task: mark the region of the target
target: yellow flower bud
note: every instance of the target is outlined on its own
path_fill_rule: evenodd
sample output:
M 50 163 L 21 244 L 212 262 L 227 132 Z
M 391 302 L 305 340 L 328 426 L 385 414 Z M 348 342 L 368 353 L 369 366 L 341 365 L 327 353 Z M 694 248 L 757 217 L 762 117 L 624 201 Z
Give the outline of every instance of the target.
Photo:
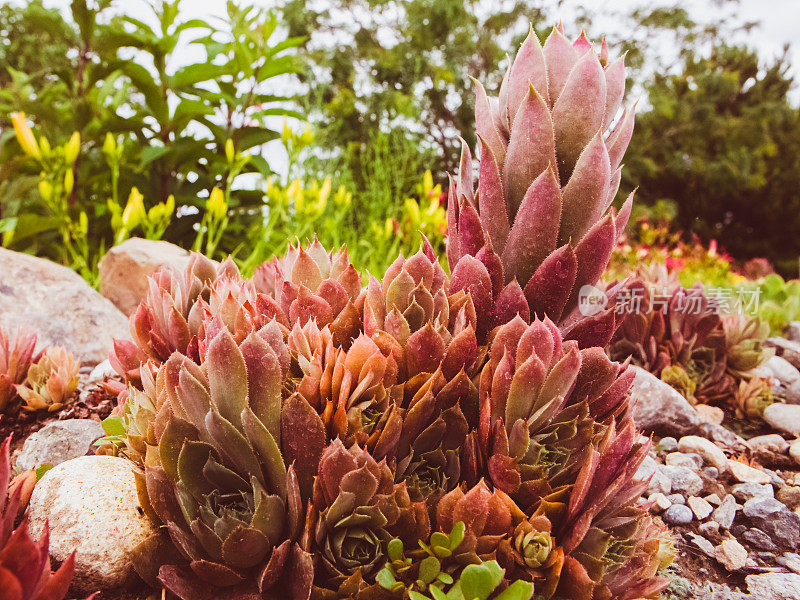
M 21 147 L 26 154 L 38 160 L 41 159 L 41 153 L 39 147 L 33 134 L 25 119 L 25 114 L 20 112 L 12 113 L 11 117 L 17 139 Z
M 42 134 L 39 139 L 39 145 L 42 151 L 45 155 L 49 154 L 51 150 L 51 146 L 47 138 Z
M 423 187 L 424 195 L 428 195 L 433 188 L 433 181 L 432 174 L 430 170 L 426 170 L 426 171 L 423 177 Z
M 235 152 L 234 145 L 232 139 L 227 139 L 225 146 L 225 152 L 228 163 L 233 163 L 235 156 Z
M 131 231 L 140 224 L 146 215 L 142 195 L 136 187 L 133 187 L 130 192 L 125 209 L 122 214 L 122 224 L 126 230 Z
M 72 134 L 69 140 L 64 146 L 65 158 L 69 165 L 74 164 L 80 151 L 80 135 L 77 131 Z
M 40 194 L 45 202 L 49 202 L 52 196 L 52 186 L 49 181 L 43 179 L 39 181 L 38 187 Z
M 73 170 L 70 168 L 65 171 L 64 177 L 64 188 L 67 195 L 71 194 L 74 186 L 74 175 Z
M 301 142 L 305 145 L 310 145 L 314 140 L 314 135 L 313 130 L 307 125 L 301 137 Z
M 206 203 L 206 210 L 213 221 L 221 220 L 227 213 L 227 206 L 223 192 L 218 187 L 214 187 L 212 190 Z
M 103 145 L 102 150 L 106 155 L 111 155 L 115 152 L 116 148 L 116 141 L 113 135 L 109 132 L 107 132 Z
M 330 177 L 326 177 L 324 181 L 321 189 L 319 193 L 319 201 L 320 205 L 324 207 L 330 194 L 332 185 Z
M 293 133 L 288 123 L 288 119 L 284 118 L 282 131 L 281 136 L 282 141 L 285 146 L 292 137 Z

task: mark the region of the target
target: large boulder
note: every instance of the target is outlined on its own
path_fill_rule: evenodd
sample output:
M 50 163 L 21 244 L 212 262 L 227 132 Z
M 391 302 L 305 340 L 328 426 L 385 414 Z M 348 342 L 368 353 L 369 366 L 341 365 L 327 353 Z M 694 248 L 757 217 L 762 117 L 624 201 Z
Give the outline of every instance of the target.
M 768 406 L 765 410 L 763 416 L 765 422 L 775 429 L 800 438 L 800 405 L 779 403 L 775 403 Z
M 112 303 L 90 287 L 81 277 L 69 268 L 56 264 L 48 260 L 0 248 L 0 327 L 13 330 L 19 327 L 38 334 L 38 348 L 59 344 L 75 354 L 86 364 L 93 365 L 103 361 L 112 347 L 112 338 L 129 338 L 128 319 Z
M 645 370 L 637 366 L 632 366 L 636 374 L 631 390 L 632 414 L 637 426 L 647 433 L 654 433 L 661 436 L 675 436 L 679 437 L 693 434 L 699 431 L 703 422 L 689 402 L 675 389 Z
M 168 242 L 138 238 L 131 238 L 112 248 L 99 261 L 100 283 L 100 293 L 110 300 L 124 313 L 128 315 L 133 313 L 147 291 L 147 278 L 162 268 L 172 268 L 182 273 L 190 259 L 190 253 L 182 248 Z
M 132 463 L 124 459 L 107 456 L 86 456 L 64 462 L 47 472 L 35 487 L 30 503 L 29 512 L 31 534 L 36 539 L 41 535 L 45 522 L 49 522 L 51 556 L 57 561 L 64 561 L 72 551 L 76 550 L 74 587 L 77 592 L 90 593 L 101 589 L 106 592 L 128 588 L 140 581 L 133 568 L 132 551 L 136 546 L 156 533 L 154 525 L 145 515 L 139 501 Z

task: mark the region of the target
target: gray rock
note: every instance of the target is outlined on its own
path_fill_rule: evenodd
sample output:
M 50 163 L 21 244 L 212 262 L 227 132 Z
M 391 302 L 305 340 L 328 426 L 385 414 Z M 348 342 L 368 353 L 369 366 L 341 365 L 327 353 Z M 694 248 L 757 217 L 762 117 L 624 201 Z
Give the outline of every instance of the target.
M 683 436 L 697 432 L 702 422 L 696 412 L 686 399 L 676 390 L 646 371 L 636 366 L 632 366 L 636 374 L 631 391 L 631 397 L 633 408 L 633 416 L 637 426 L 646 432 L 666 436 Z
M 670 466 L 682 466 L 697 471 L 703 466 L 703 459 L 699 454 L 678 452 L 673 452 L 666 455 L 665 459 L 665 463 Z
M 671 494 L 666 498 L 674 504 L 686 504 L 686 499 L 684 495 L 679 493 Z
M 664 521 L 671 525 L 687 525 L 692 522 L 693 516 L 692 510 L 688 506 L 680 504 L 672 504 L 663 514 Z
M 789 549 L 795 549 L 800 542 L 800 516 L 790 510 L 782 503 L 774 498 L 764 497 L 757 497 L 749 500 L 744 504 L 743 512 L 757 528 L 763 531 L 777 543 Z
M 794 404 L 800 403 L 800 372 L 782 357 L 777 356 L 773 356 L 760 366 L 753 370 L 753 374 L 768 379 L 772 385 L 773 391 L 778 397 L 784 398 L 787 403 Z
M 772 479 L 768 474 L 761 470 L 750 466 L 738 461 L 732 460 L 728 460 L 728 467 L 731 473 L 736 480 L 742 483 L 767 484 L 771 483 Z
M 669 478 L 671 485 L 671 491 L 674 493 L 682 493 L 689 496 L 694 496 L 699 494 L 703 488 L 703 482 L 699 475 L 687 467 L 677 466 L 661 465 L 658 470 Z
M 116 373 L 108 358 L 94 367 L 90 373 L 87 382 L 90 383 L 101 383 L 107 378 L 115 376 Z
M 50 555 L 57 561 L 64 561 L 72 551 L 76 549 L 75 575 L 73 586 L 77 592 L 86 593 L 101 589 L 105 592 L 132 586 L 138 581 L 131 558 L 132 550 L 140 543 L 157 534 L 157 530 L 145 515 L 139 501 L 132 463 L 124 459 L 106 456 L 88 456 L 67 461 L 48 471 L 35 487 L 29 509 L 31 534 L 36 538 L 41 535 L 45 522 L 50 521 Z
M 86 455 L 95 441 L 105 434 L 100 423 L 89 419 L 69 419 L 49 423 L 39 431 L 28 437 L 16 459 L 16 465 L 19 470 L 35 469 L 43 465 L 58 465 L 68 460 Z
M 737 434 L 721 425 L 707 423 L 703 423 L 698 430 L 697 434 L 710 440 L 722 450 L 732 453 L 741 453 L 747 450 L 746 441 Z
M 797 369 L 800 369 L 800 343 L 795 342 L 779 337 L 768 338 L 764 343 L 764 346 L 774 348 L 777 355 L 781 357 Z
M 794 572 L 800 574 L 800 555 L 795 553 L 788 553 L 776 558 L 776 562 L 781 565 L 784 566 Z
M 800 438 L 800 405 L 792 404 L 775 403 L 768 406 L 765 410 L 763 416 L 764 421 L 776 430 L 785 432 Z
M 715 553 L 715 548 L 713 544 L 707 539 L 700 535 L 694 534 L 696 533 L 689 532 L 688 535 L 694 545 L 695 545 L 705 554 L 710 557 L 714 557 Z
M 792 573 L 765 573 L 757 575 L 747 575 L 746 581 L 750 594 L 760 600 L 798 600 L 800 597 L 800 575 Z
M 105 360 L 112 345 L 112 338 L 129 338 L 128 320 L 113 304 L 90 287 L 80 276 L 70 269 L 44 259 L 0 248 L 0 327 L 13 330 L 19 327 L 38 334 L 38 348 L 55 345 L 62 346 L 77 356 L 85 363 L 93 365 Z
M 706 467 L 701 470 L 701 474 L 706 478 L 714 482 L 719 476 L 719 471 L 716 467 L 710 466 L 712 467 Z
M 790 341 L 796 342 L 800 343 L 800 321 L 791 321 L 786 330 L 786 338 Z
M 745 483 L 735 484 L 731 489 L 731 492 L 738 501 L 745 502 L 755 497 L 774 497 L 774 491 L 771 485 L 767 484 Z
M 685 453 L 694 453 L 700 456 L 709 465 L 717 468 L 719 472 L 724 472 L 727 468 L 727 459 L 724 453 L 718 446 L 708 439 L 694 435 L 689 435 L 681 438 L 678 443 L 678 451 Z
M 738 506 L 733 495 L 728 495 L 717 508 L 713 511 L 712 516 L 713 520 L 717 522 L 723 529 L 730 529 L 733 524 Z
M 773 551 L 777 550 L 777 546 L 767 534 L 756 528 L 752 528 L 743 532 L 740 536 L 743 540 L 762 550 Z
M 789 443 L 779 434 L 768 434 L 750 438 L 747 443 L 752 452 L 753 457 L 758 460 L 761 464 L 784 464 L 788 461 L 786 455 L 789 448 Z
M 134 312 L 147 290 L 147 278 L 161 268 L 171 268 L 182 273 L 188 264 L 191 255 L 186 250 L 168 242 L 135 238 L 131 238 L 109 249 L 98 264 L 100 276 L 100 292 L 124 313 L 129 315 Z

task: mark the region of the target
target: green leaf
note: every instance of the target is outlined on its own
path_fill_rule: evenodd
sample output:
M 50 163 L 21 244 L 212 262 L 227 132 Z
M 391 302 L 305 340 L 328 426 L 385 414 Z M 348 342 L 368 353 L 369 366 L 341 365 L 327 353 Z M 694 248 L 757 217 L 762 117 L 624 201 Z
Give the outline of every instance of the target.
M 217 65 L 209 63 L 196 63 L 179 69 L 170 79 L 171 86 L 178 88 L 193 86 L 199 83 L 215 79 L 229 73 L 228 67 L 224 65 Z
M 397 561 L 403 559 L 403 554 L 404 548 L 402 540 L 398 538 L 391 539 L 388 544 L 387 551 L 388 556 L 391 561 Z
M 467 600 L 486 600 L 499 584 L 503 577 L 504 571 L 495 561 L 489 561 L 479 565 L 470 565 L 465 568 L 460 577 L 460 585 L 462 593 Z
M 519 580 L 513 583 L 504 591 L 495 598 L 495 600 L 530 600 L 534 591 L 534 587 L 532 583 Z
M 434 557 L 429 556 L 422 560 L 419 567 L 419 578 L 427 585 L 434 581 L 441 570 L 441 566 L 439 560 Z
M 124 436 L 126 433 L 122 418 L 118 416 L 109 416 L 100 423 L 107 436 Z
M 455 551 L 462 542 L 464 538 L 465 532 L 465 526 L 464 522 L 460 521 L 454 525 L 449 537 L 450 537 L 450 550 Z
M 382 569 L 376 576 L 376 582 L 384 588 L 388 590 L 392 589 L 397 582 L 392 572 L 387 566 Z
M 149 146 L 142 149 L 141 156 L 141 166 L 145 167 L 152 162 L 169 153 L 170 149 L 169 147 L 161 146 Z
M 41 479 L 47 472 L 53 468 L 53 465 L 49 464 L 43 464 L 38 467 L 35 471 L 37 481 L 41 480 Z

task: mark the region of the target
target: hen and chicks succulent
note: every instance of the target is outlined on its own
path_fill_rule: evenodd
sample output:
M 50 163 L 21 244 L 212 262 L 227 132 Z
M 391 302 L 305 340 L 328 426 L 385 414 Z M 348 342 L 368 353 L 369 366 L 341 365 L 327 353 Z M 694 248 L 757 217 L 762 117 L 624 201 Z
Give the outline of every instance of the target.
M 609 63 L 605 43 L 598 54 L 584 35 L 571 44 L 557 27 L 542 47 L 532 32 L 507 73 L 496 105 L 478 83 L 476 116 L 481 145 L 477 190 L 467 147 L 458 179 L 450 187 L 449 277 L 427 242 L 413 257 L 399 257 L 380 278 L 357 273 L 344 251 L 328 252 L 316 240 L 260 267 L 251 281 L 243 279 L 230 260 L 218 266 L 195 256 L 184 274 L 159 273 L 131 321 L 133 343 L 117 342 L 112 362 L 130 384 L 121 401 L 128 456 L 142 467 L 139 489 L 144 508 L 163 528 L 138 548 L 137 568 L 144 579 L 183 600 L 451 598 L 621 600 L 657 596 L 667 582 L 657 574 L 669 561 L 669 536 L 639 497 L 648 483 L 634 477 L 651 444 L 635 431 L 627 401 L 633 370 L 608 358 L 603 349 L 617 326 L 613 310 L 583 319 L 575 310 L 579 287 L 597 282 L 630 210 L 630 198 L 619 213 L 609 208 L 619 182 L 619 165 L 632 131 L 633 111 L 617 116 L 624 90 L 623 60 Z

